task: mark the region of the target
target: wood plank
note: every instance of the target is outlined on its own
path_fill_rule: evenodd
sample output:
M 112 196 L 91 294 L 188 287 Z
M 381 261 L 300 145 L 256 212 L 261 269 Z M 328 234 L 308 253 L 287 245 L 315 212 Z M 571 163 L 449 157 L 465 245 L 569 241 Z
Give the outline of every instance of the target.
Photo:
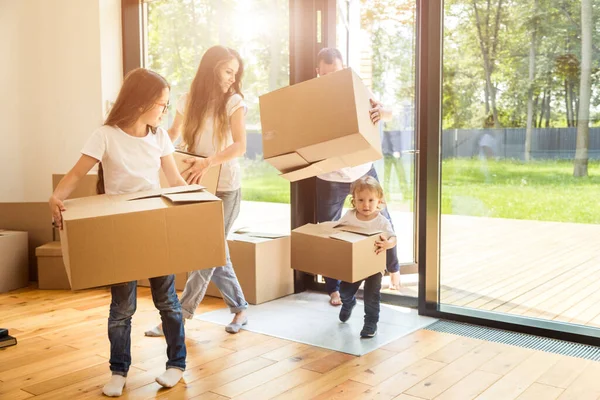
M 477 397 L 478 400 L 503 400 L 516 398 L 521 394 L 542 375 L 549 369 L 559 360 L 560 356 L 549 353 L 537 352 L 509 372 Z
M 460 337 L 448 334 L 437 333 L 434 335 L 427 335 L 425 339 L 415 343 L 413 346 L 376 365 L 362 371 L 351 378 L 352 380 L 373 386 L 381 383 L 405 368 L 417 362 L 440 349 L 450 345 Z
M 320 373 L 299 368 L 259 386 L 233 398 L 236 400 L 244 400 L 271 399 L 295 387 L 314 380 L 321 376 Z
M 358 400 L 376 399 L 380 400 L 387 399 L 392 399 L 403 393 L 416 384 L 426 378 L 438 371 L 447 365 L 447 364 L 431 360 L 425 358 L 400 371 L 384 381 L 368 390 L 363 395 L 355 397 Z
M 109 365 L 107 360 L 103 363 L 94 365 L 78 370 L 74 370 L 71 372 L 41 382 L 28 385 L 23 387 L 24 390 L 35 395 L 39 395 L 57 390 L 100 376 L 109 377 Z
M 371 388 L 370 386 L 351 380 L 347 380 L 341 384 L 320 395 L 313 398 L 315 400 L 345 400 L 343 399 L 351 400 L 356 399 L 358 395 L 363 393 Z
M 417 384 L 406 391 L 407 394 L 426 399 L 433 399 L 474 372 L 477 368 L 485 363 L 499 354 L 495 346 L 488 346 L 482 344 L 450 363 L 446 366 Z
M 502 377 L 500 375 L 476 370 L 452 386 L 435 398 L 435 400 L 472 400 Z
M 1 377 L 4 379 L 0 385 L 0 397 L 8 391 L 20 388 L 22 388 L 31 393 L 40 394 L 28 389 L 33 385 L 63 376 L 74 371 L 78 371 L 96 365 L 101 364 L 107 367 L 108 363 L 108 359 L 98 356 L 82 356 L 77 354 L 79 357 L 73 360 L 63 360 L 59 363 L 45 367 L 35 371 L 22 373 L 16 373 L 16 370 L 9 370 Z
M 182 399 L 189 399 L 204 393 L 209 392 L 228 383 L 242 378 L 247 375 L 260 370 L 273 364 L 275 361 L 257 357 L 220 371 L 215 373 L 211 373 L 200 379 L 195 380 L 191 382 L 186 381 L 186 385 L 179 385 L 163 393 L 156 393 L 156 398 L 163 399 L 173 398 Z
M 358 358 L 355 356 L 343 353 L 333 352 L 325 357 L 303 366 L 302 368 L 305 369 L 320 373 L 325 373 L 330 371 L 345 363 Z
M 282 361 L 288 358 L 304 351 L 310 348 L 310 346 L 302 343 L 291 343 L 283 347 L 262 355 L 261 357 L 269 359 L 276 361 Z
M 273 364 L 260 370 L 235 381 L 211 390 L 213 392 L 226 397 L 234 397 L 268 382 L 314 361 L 322 358 L 331 353 L 331 351 L 318 349 L 310 349 L 282 361 Z
M 562 393 L 564 389 L 538 383 L 534 383 L 526 389 L 516 400 L 538 400 L 542 399 L 547 400 L 554 400 L 558 398 Z
M 593 361 L 572 357 L 564 356 L 547 371 L 536 380 L 537 383 L 566 389 L 585 371 L 592 362 Z
M 319 377 L 313 381 L 307 383 L 296 387 L 274 398 L 276 399 L 297 399 L 302 400 L 319 395 L 344 382 L 348 379 L 348 376 L 352 376 L 362 371 L 378 364 L 396 354 L 387 350 L 378 349 L 361 357 L 346 362 Z
M 583 373 L 578 376 L 573 383 L 568 386 L 565 390 L 558 398 L 558 400 L 597 400 L 600 396 L 600 379 L 597 378 L 600 376 L 600 362 L 591 362 L 583 372 Z

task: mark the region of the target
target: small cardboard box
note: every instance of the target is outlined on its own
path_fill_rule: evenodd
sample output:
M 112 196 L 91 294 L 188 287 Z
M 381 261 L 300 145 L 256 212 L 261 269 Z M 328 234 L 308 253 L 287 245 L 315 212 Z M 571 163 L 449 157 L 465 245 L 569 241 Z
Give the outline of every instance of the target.
M 76 290 L 108 285 L 223 265 L 225 261 L 225 246 L 222 201 L 198 185 L 153 190 L 131 194 L 94 196 L 64 201 L 66 209 L 63 213 L 63 228 L 60 232 L 63 257 L 71 288 Z
M 28 286 L 29 280 L 29 274 L 28 237 L 28 233 L 26 232 L 4 230 L 0 230 L 0 293 L 6 292 Z
M 366 163 L 382 158 L 380 135 L 378 126 L 372 123 L 369 114 L 371 93 L 358 76 L 350 68 L 274 91 L 259 97 L 264 159 L 280 171 L 283 178 L 294 181 L 341 169 Z
M 201 179 L 200 184 L 205 187 L 208 192 L 215 194 L 217 190 L 220 175 L 221 165 L 220 165 L 210 167 Z M 188 169 L 191 166 L 183 161 L 186 159 L 191 158 L 205 158 L 190 153 L 177 150 L 173 155 L 180 173 Z M 160 181 L 161 187 L 166 188 L 170 186 L 167 181 L 162 169 L 160 171 Z
M 336 222 L 326 222 L 319 224 L 307 224 L 292 231 L 291 262 L 293 269 L 317 275 L 317 274 L 347 282 L 353 283 L 385 270 L 386 266 L 386 252 L 377 255 L 375 243 L 379 238 L 381 231 L 368 231 L 362 228 L 340 225 Z
M 53 241 L 36 248 L 36 253 L 38 265 L 38 288 L 46 290 L 53 289 L 64 289 L 68 290 L 71 288 L 69 282 L 63 260 L 62 254 L 61 243 L 58 241 Z
M 290 236 L 265 233 L 239 231 L 228 236 L 228 244 L 232 263 L 246 299 L 251 304 L 259 304 L 294 293 L 293 270 L 290 269 Z M 212 281 L 205 294 L 216 297 L 223 297 Z
M 183 291 L 185 287 L 189 273 L 190 272 L 183 272 L 185 273 L 180 273 L 175 275 L 175 289 L 178 290 Z M 148 279 L 141 279 L 143 280 L 138 280 L 138 286 L 146 287 L 150 287 L 150 284 Z

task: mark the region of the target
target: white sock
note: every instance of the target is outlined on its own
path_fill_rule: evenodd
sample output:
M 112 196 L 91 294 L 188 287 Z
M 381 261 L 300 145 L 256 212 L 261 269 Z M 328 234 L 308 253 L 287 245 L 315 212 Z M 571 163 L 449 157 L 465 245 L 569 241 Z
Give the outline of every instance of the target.
M 110 381 L 103 387 L 103 392 L 106 396 L 113 397 L 117 397 L 122 395 L 122 392 L 126 382 L 126 378 L 124 376 L 116 374 L 112 374 Z
M 145 332 L 145 336 L 154 337 L 160 337 L 164 336 L 164 333 L 162 328 L 162 324 L 160 324 Z
M 164 387 L 168 387 L 169 388 L 175 386 L 181 379 L 183 375 L 183 371 L 179 369 L 175 368 L 168 368 L 163 374 L 156 378 L 156 382 L 157 382 Z

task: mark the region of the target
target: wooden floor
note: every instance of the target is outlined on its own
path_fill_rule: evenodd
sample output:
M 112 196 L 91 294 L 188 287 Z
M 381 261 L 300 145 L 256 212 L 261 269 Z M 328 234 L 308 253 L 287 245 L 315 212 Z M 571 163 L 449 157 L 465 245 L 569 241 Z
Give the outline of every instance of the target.
M 600 225 L 457 216 L 443 215 L 441 223 L 441 303 L 550 320 L 600 327 L 600 239 Z
M 271 399 L 398 399 L 405 400 L 428 399 L 491 399 L 580 400 L 600 398 L 600 363 L 424 330 L 415 332 L 363 357 L 356 357 L 245 331 L 237 335 L 228 335 L 221 326 L 193 320 L 186 326 L 188 354 L 185 382 L 169 390 L 160 389 L 153 379 L 164 370 L 165 347 L 164 339 L 143 337 L 143 331 L 158 322 L 158 313 L 153 308 L 148 289 L 141 288 L 132 332 L 133 362 L 123 398 L 128 399 Z M 19 345 L 0 351 L 0 399 L 85 399 L 102 398 L 101 387 L 109 377 L 106 320 L 109 301 L 108 290 L 96 290 L 73 293 L 66 291 L 41 291 L 30 288 L 0 295 L 0 326 L 7 327 L 19 340 Z M 199 311 L 204 312 L 224 306 L 220 299 L 207 298 Z

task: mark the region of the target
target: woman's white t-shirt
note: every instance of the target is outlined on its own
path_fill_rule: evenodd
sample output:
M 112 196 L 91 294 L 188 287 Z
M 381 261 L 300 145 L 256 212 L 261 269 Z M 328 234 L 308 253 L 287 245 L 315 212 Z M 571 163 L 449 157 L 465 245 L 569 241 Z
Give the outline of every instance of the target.
M 377 217 L 372 220 L 368 221 L 363 221 L 358 219 L 356 215 L 357 211 L 355 209 L 351 209 L 346 212 L 343 217 L 339 220 L 339 224 L 343 224 L 366 229 L 370 231 L 377 230 L 381 231 L 390 237 L 396 236 L 391 225 L 390 221 L 386 218 L 380 213 L 378 213 Z
M 102 163 L 104 174 L 105 193 L 111 195 L 135 192 L 160 188 L 159 173 L 161 166 L 161 158 L 174 152 L 174 148 L 166 131 L 159 127 L 154 135 L 150 130 L 145 137 L 135 137 L 126 133 L 116 126 L 108 126 L 104 125 L 95 131 L 84 146 L 81 153 L 96 159 Z
M 200 135 L 200 140 L 196 144 L 194 149 L 185 149 L 188 151 L 203 157 L 213 156 L 217 151 L 213 128 L 214 126 L 214 118 L 210 114 L 205 120 L 203 125 L 197 134 Z M 221 164 L 220 177 L 218 183 L 217 191 L 231 191 L 238 190 L 241 186 L 241 171 L 238 157 Z M 242 97 L 238 94 L 234 94 L 227 100 L 226 109 L 228 119 L 232 116 L 234 112 L 243 107 L 244 115 L 247 111 L 247 107 Z M 188 97 L 187 93 L 180 97 L 177 103 L 177 112 L 184 116 L 186 108 Z M 230 127 L 228 125 L 226 135 L 226 142 L 223 149 L 233 144 L 233 139 Z

